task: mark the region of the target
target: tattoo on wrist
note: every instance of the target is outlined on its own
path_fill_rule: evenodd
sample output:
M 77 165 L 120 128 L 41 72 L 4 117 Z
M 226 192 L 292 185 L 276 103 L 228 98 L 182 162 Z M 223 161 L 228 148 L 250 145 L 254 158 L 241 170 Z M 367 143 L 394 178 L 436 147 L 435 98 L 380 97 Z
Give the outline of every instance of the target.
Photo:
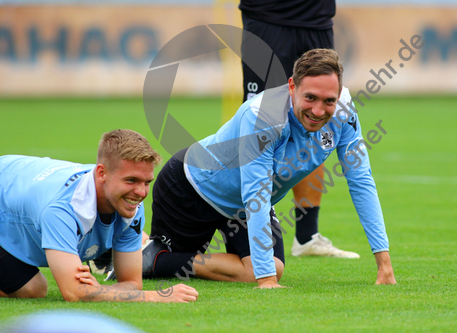
M 84 288 L 84 295 L 80 300 L 87 301 L 135 301 L 133 300 L 140 301 L 145 301 L 144 292 L 137 290 L 132 290 L 128 289 L 122 290 L 110 288 L 104 286 L 100 286 L 94 290 L 93 288 Z

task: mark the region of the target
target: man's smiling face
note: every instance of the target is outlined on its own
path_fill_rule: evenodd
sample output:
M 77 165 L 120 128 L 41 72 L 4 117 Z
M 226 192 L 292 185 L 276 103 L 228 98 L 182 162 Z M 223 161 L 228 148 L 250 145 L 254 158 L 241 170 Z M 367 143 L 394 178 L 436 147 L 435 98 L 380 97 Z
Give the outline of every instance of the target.
M 289 91 L 292 101 L 294 114 L 307 131 L 311 132 L 315 132 L 321 129 L 331 118 L 335 111 L 339 97 L 339 84 L 337 74 L 330 74 L 332 75 L 305 76 L 301 81 L 299 86 L 296 86 L 292 78 L 289 79 Z
M 150 189 L 150 185 L 154 178 L 154 166 L 153 162 L 145 161 L 137 162 L 125 160 L 120 160 L 111 170 L 102 164 L 98 164 L 95 171 L 98 181 L 101 185 L 100 189 L 97 193 L 97 207 L 99 212 L 105 214 L 110 214 L 116 211 L 124 218 L 130 218 L 134 217 L 139 204 L 145 199 Z

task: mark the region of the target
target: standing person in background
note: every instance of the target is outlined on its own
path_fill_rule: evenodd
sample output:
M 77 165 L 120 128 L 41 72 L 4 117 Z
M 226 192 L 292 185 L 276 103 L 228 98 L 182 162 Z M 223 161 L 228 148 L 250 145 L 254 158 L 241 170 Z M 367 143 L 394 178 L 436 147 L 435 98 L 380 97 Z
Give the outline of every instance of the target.
M 335 0 L 274 0 L 270 1 L 256 0 L 241 0 L 239 7 L 242 13 L 243 28 L 260 38 L 269 46 L 280 61 L 283 67 L 287 78 L 292 76 L 294 62 L 304 53 L 309 50 L 319 48 L 334 49 L 333 23 L 332 18 L 335 14 L 336 8 Z M 327 256 L 345 258 L 359 258 L 360 256 L 356 253 L 341 250 L 333 246 L 330 240 L 318 233 L 318 216 L 321 203 L 322 192 L 316 191 L 310 185 L 321 190 L 322 186 L 317 177 L 324 179 L 324 164 L 321 164 L 315 171 L 305 178 L 293 188 L 294 199 L 305 208 L 306 214 L 299 208 L 295 208 L 296 220 L 296 234 L 293 242 L 292 251 L 292 256 Z M 248 66 L 242 61 L 244 101 L 248 100 L 265 89 L 265 82 Z M 242 58 L 253 57 L 256 50 L 249 46 L 249 38 L 243 38 L 242 51 Z M 287 83 L 285 82 L 278 82 L 278 86 Z

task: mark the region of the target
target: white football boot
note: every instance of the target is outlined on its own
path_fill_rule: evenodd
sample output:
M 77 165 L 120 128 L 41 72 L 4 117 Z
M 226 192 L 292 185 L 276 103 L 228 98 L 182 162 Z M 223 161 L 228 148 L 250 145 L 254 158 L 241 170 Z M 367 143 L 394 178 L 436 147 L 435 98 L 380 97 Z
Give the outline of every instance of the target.
M 324 256 L 329 257 L 348 258 L 352 259 L 356 258 L 360 258 L 360 255 L 354 252 L 350 252 L 341 250 L 332 245 L 332 242 L 328 238 L 324 237 L 319 233 L 315 233 L 317 234 L 312 235 L 312 239 L 304 244 L 300 244 L 295 236 L 292 247 L 292 256 Z

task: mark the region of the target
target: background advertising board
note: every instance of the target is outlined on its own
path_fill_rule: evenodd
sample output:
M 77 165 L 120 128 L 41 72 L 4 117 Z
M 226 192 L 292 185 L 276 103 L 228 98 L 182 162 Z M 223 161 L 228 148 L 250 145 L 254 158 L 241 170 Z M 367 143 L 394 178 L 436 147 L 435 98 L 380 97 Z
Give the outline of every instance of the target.
M 1 96 L 141 95 L 146 74 L 150 63 L 159 50 L 169 41 L 180 33 L 199 25 L 219 23 L 241 26 L 240 13 L 236 5 L 189 5 L 185 6 L 143 5 L 48 5 L 0 6 L 0 92 Z M 343 6 L 337 8 L 334 27 L 336 48 L 345 66 L 345 83 L 353 92 L 364 91 L 359 95 L 361 99 L 380 93 L 451 93 L 457 91 L 457 79 L 454 74 L 457 70 L 457 7 L 417 7 L 409 5 L 404 7 Z M 218 52 L 213 52 L 180 62 L 179 69 L 173 88 L 173 94 L 190 95 L 217 95 L 225 93 L 229 89 L 241 94 L 242 82 L 240 59 L 229 49 Z M 182 48 L 200 50 L 209 41 L 195 33 Z M 180 53 L 176 47 L 173 52 Z

